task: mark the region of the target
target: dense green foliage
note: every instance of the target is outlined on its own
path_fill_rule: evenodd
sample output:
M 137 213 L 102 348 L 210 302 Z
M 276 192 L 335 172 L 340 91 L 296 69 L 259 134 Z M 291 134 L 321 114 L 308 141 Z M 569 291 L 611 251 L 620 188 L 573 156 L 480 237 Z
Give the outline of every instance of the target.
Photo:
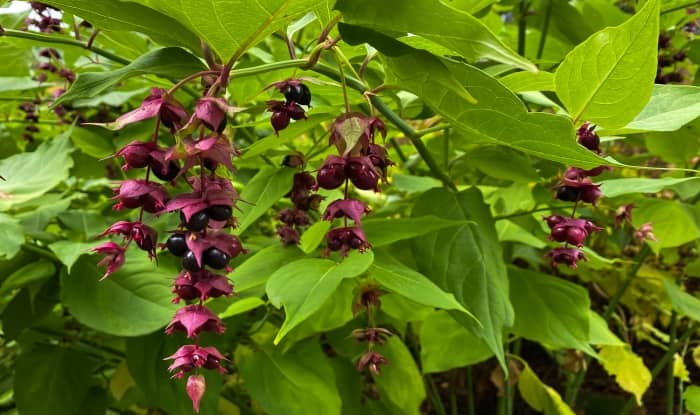
M 198 412 L 205 415 L 514 414 L 632 414 L 700 414 L 700 169 L 700 3 L 680 0 L 143 0 L 50 0 L 40 3 L 6 2 L 0 10 L 0 299 L 1 320 L 0 412 L 26 415 L 191 414 L 201 382 L 207 383 Z M 209 367 L 184 367 L 189 379 L 171 379 L 166 358 L 188 342 L 183 333 L 163 331 L 186 304 L 202 304 L 182 291 L 181 268 L 204 266 L 176 258 L 166 241 L 176 229 L 191 242 L 220 231 L 246 249 L 237 254 L 219 250 L 229 268 L 215 267 L 211 246 L 203 248 L 206 264 L 231 280 L 234 294 L 203 296 L 204 305 L 221 319 L 226 331 L 212 324 L 189 342 L 214 347 L 224 356 Z M 113 209 L 127 197 L 113 189 L 138 178 L 180 196 L 206 177 L 232 184 L 235 197 L 207 206 L 204 230 L 197 229 L 186 207 L 150 209 Z M 180 175 L 161 180 L 152 155 L 147 168 L 122 169 L 124 146 L 150 141 L 172 149 Z M 123 267 L 102 233 L 117 221 L 141 222 L 158 232 L 157 247 L 129 235 Z M 361 229 L 340 248 L 333 236 L 350 218 Z M 342 163 L 342 185 L 323 185 L 332 162 Z M 223 147 L 180 156 L 205 141 L 205 130 Z M 322 187 L 296 196 L 303 170 Z M 337 199 L 358 204 L 335 216 L 329 205 Z M 156 113 L 132 120 L 149 109 L 145 97 L 163 99 Z M 94 248 L 109 250 L 107 277 Z M 310 89 L 311 105 L 304 105 L 299 82 Z M 234 209 L 215 222 L 213 206 Z

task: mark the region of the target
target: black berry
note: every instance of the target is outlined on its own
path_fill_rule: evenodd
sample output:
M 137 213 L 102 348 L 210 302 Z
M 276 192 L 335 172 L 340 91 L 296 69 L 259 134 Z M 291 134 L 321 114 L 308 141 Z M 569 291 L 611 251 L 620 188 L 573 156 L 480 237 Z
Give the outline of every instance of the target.
M 190 217 L 190 220 L 185 223 L 185 227 L 191 231 L 196 232 L 202 231 L 207 227 L 209 220 L 209 215 L 204 211 L 200 211 Z
M 207 211 L 209 218 L 218 221 L 223 221 L 227 220 L 231 217 L 232 213 L 232 207 L 225 205 L 216 205 L 208 208 Z
M 300 83 L 296 85 L 286 85 L 284 89 L 284 94 L 287 101 L 292 101 L 302 105 L 309 105 L 311 101 L 311 93 L 309 89 L 306 85 Z
M 155 161 L 151 163 L 151 167 L 154 175 L 161 180 L 166 181 L 173 181 L 180 171 L 180 168 L 176 162 L 172 161 L 168 162 L 167 170 L 158 162 Z
M 580 197 L 580 193 L 578 189 L 571 187 L 567 186 L 563 186 L 557 189 L 556 198 L 563 201 L 573 202 L 578 201 Z
M 195 272 L 201 270 L 201 268 L 198 264 L 196 260 L 196 258 L 193 252 L 191 251 L 187 251 L 182 258 L 182 264 L 183 268 L 189 271 Z
M 210 267 L 216 269 L 222 269 L 227 266 L 230 259 L 229 255 L 222 251 L 216 248 L 211 248 L 204 252 L 203 257 L 203 262 Z
M 174 255 L 179 257 L 184 255 L 188 249 L 186 242 L 186 238 L 185 234 L 181 233 L 177 233 L 170 236 L 166 242 L 166 245 L 169 251 Z

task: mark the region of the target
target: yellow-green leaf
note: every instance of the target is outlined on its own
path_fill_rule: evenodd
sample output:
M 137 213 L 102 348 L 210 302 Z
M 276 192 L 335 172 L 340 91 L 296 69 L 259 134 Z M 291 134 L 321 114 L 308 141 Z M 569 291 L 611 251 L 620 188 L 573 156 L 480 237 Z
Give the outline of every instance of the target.
M 548 415 L 575 415 L 574 411 L 564 402 L 556 390 L 543 383 L 526 363 L 524 368 L 520 375 L 518 382 L 518 389 L 525 402 L 534 409 Z
M 651 374 L 641 358 L 637 355 L 627 346 L 604 345 L 601 349 L 599 355 L 600 360 L 607 373 L 615 377 L 616 381 L 621 388 L 633 394 L 640 405 L 641 403 L 641 398 L 650 385 L 652 378 Z
M 673 367 L 673 372 L 674 376 L 684 382 L 690 382 L 690 375 L 688 370 L 682 358 L 678 353 L 674 354 Z

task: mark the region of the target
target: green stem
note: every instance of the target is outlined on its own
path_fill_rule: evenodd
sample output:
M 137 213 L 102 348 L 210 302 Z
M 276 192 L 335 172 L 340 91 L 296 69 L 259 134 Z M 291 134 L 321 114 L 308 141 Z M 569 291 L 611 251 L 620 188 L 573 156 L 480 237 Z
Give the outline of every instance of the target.
M 25 250 L 31 252 L 51 261 L 61 263 L 61 260 L 52 252 L 48 250 L 29 243 L 24 243 L 21 247 Z
M 458 372 L 454 370 L 451 377 L 450 388 L 450 407 L 451 415 L 458 415 L 459 413 L 458 409 L 457 394 L 457 385 L 458 375 L 457 377 Z
M 92 46 L 88 47 L 87 43 L 72 39 L 65 38 L 33 32 L 28 32 L 10 29 L 5 29 L 0 32 L 0 37 L 2 36 L 26 39 L 33 40 L 38 42 L 60 44 L 77 47 L 95 52 L 95 53 L 113 61 L 126 65 L 130 63 L 129 60 L 114 54 L 98 47 Z
M 650 252 L 649 246 L 646 243 L 639 252 L 632 267 L 627 274 L 626 278 L 610 300 L 607 307 L 604 312 L 603 318 L 606 322 L 609 320 L 624 294 L 631 284 L 642 265 Z M 566 391 L 566 402 L 570 405 L 574 406 L 579 392 L 592 359 L 590 356 L 586 356 L 583 368 L 575 375 Z
M 695 322 L 674 344 L 670 346 L 666 352 L 652 369 L 651 372 L 652 381 L 656 378 L 665 367 L 671 362 L 673 357 L 678 350 L 680 346 L 690 338 L 700 326 L 700 322 Z M 636 398 L 632 395 L 628 400 L 620 415 L 629 415 L 635 406 Z
M 474 392 L 473 377 L 472 366 L 468 366 L 466 370 L 466 382 L 468 411 L 467 414 L 470 415 L 476 415 L 475 404 L 475 397 Z
M 436 385 L 434 381 L 430 375 L 424 375 L 427 379 L 431 394 L 431 400 L 436 411 L 438 415 L 446 415 L 445 409 L 440 397 L 439 392 Z
M 545 10 L 544 20 L 539 41 L 537 53 L 536 57 L 538 60 L 542 58 L 543 53 L 547 37 L 553 5 L 553 0 L 547 0 L 547 4 Z
M 520 4 L 518 22 L 518 54 L 525 56 L 526 40 L 526 32 L 527 28 L 526 23 L 526 15 L 528 7 L 528 0 L 520 0 Z
M 679 10 L 694 7 L 700 6 L 700 1 L 695 0 L 697 1 L 690 2 L 683 5 L 673 7 L 669 9 L 663 10 L 659 13 L 662 15 L 673 12 Z
M 569 205 L 562 205 L 560 206 L 552 206 L 539 208 L 527 211 L 518 212 L 506 215 L 495 216 L 493 220 L 501 220 L 528 215 L 538 212 L 546 211 L 550 211 L 560 209 L 566 209 L 570 207 Z
M 673 365 L 671 364 L 667 366 L 666 403 L 666 411 L 667 415 L 674 415 L 674 401 L 675 383 Z M 677 334 L 677 323 L 678 317 L 676 311 L 672 311 L 669 334 L 669 347 L 673 345 L 675 342 Z
M 448 124 L 439 124 L 439 125 L 427 128 L 420 130 L 416 130 L 415 133 L 416 136 L 421 137 L 428 134 L 435 132 L 441 131 L 446 129 L 450 127 L 449 126 Z

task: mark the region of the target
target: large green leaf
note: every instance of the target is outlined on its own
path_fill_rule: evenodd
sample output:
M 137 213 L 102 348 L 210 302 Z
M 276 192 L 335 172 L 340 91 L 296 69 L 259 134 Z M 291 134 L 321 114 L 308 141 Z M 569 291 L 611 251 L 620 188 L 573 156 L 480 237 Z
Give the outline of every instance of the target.
M 241 212 L 238 216 L 239 222 L 238 233 L 242 233 L 269 209 L 281 198 L 291 190 L 292 186 L 293 176 L 296 170 L 289 168 L 264 167 L 246 185 L 240 195 L 242 201 L 237 204 Z
M 700 87 L 687 85 L 657 85 L 653 86 L 651 98 L 641 112 L 628 124 L 621 129 L 613 130 L 603 130 L 606 135 L 627 134 L 649 131 L 676 131 L 686 124 L 700 117 Z
M 651 193 L 655 193 L 678 184 L 698 181 L 699 177 L 693 177 L 675 178 L 667 177 L 665 178 L 626 178 L 606 180 L 599 182 L 601 191 L 605 197 L 615 197 L 628 194 Z
M 304 16 L 310 9 L 325 5 L 329 0 L 260 0 L 253 2 L 242 0 L 200 0 L 195 2 L 184 0 L 141 0 L 140 3 L 159 11 L 179 21 L 188 29 L 204 41 L 226 61 L 235 53 L 240 54 L 256 44 L 270 34 L 284 28 L 288 24 Z
M 382 287 L 392 292 L 400 295 L 417 303 L 448 310 L 455 310 L 474 318 L 472 314 L 461 304 L 457 301 L 453 295 L 444 291 L 433 282 L 420 273 L 402 264 L 385 251 L 378 251 L 375 263 L 371 266 L 371 275 Z
M 7 277 L 2 283 L 0 287 L 0 296 L 12 290 L 47 279 L 54 275 L 56 271 L 55 265 L 49 261 L 40 259 L 18 269 Z
M 459 302 L 476 317 L 478 321 L 453 312 L 457 320 L 485 342 L 498 358 L 502 365 L 506 363 L 502 345 L 503 331 L 513 323 L 513 310 L 508 297 L 508 279 L 493 221 L 488 206 L 484 204 L 481 194 L 477 189 L 472 188 L 456 194 L 445 189 L 433 189 L 426 192 L 418 199 L 413 210 L 415 217 L 430 213 L 437 213 L 442 217 L 455 220 L 472 220 L 477 223 L 426 234 L 413 244 L 413 252 L 420 271 L 445 291 L 452 293 Z
M 601 348 L 599 355 L 600 362 L 608 374 L 615 377 L 616 381 L 621 388 L 635 395 L 638 405 L 641 405 L 641 400 L 642 396 L 651 384 L 652 376 L 641 357 L 635 354 L 628 345 L 617 346 L 611 345 L 606 345 Z
M 588 344 L 589 336 L 589 312 L 590 302 L 586 289 L 570 282 L 548 275 L 511 267 L 509 269 L 510 297 L 515 313 L 515 322 L 512 330 L 516 334 L 525 338 L 557 348 L 570 348 L 582 350 L 595 354 Z
M 69 171 L 73 164 L 71 156 L 72 147 L 69 139 L 72 129 L 68 130 L 50 141 L 41 144 L 34 152 L 30 152 L 17 154 L 0 161 L 0 173 L 7 181 L 0 181 L 0 211 L 7 210 L 23 202 L 39 197 L 61 183 L 69 177 Z
M 424 373 L 442 372 L 455 368 L 475 364 L 493 356 L 493 354 L 483 340 L 473 335 L 445 311 L 434 311 L 422 323 L 420 332 L 422 369 Z
M 399 57 L 387 58 L 388 68 L 393 83 L 419 96 L 436 112 L 443 116 L 454 127 L 471 140 L 477 140 L 486 143 L 504 145 L 543 158 L 585 168 L 591 168 L 605 163 L 605 160 L 577 144 L 573 127 L 570 121 L 560 116 L 541 113 L 529 113 L 517 96 L 497 81 L 479 69 L 467 65 L 442 62 L 424 52 L 416 52 Z M 454 91 L 446 87 L 441 78 L 444 73 L 446 64 L 454 75 L 477 100 L 477 104 L 471 104 Z
M 363 253 L 354 251 L 340 263 L 325 259 L 302 259 L 283 266 L 270 276 L 266 288 L 270 302 L 277 307 L 284 306 L 286 317 L 283 324 L 274 340 L 275 345 L 291 330 L 303 322 L 322 306 L 333 293 L 344 278 L 353 278 L 363 273 L 370 267 L 374 258 L 371 251 Z
M 362 227 L 368 239 L 374 248 L 386 245 L 402 240 L 414 238 L 427 233 L 442 229 L 466 224 L 466 221 L 458 221 L 448 220 L 432 215 L 421 216 L 423 217 L 403 218 L 391 219 L 393 218 L 371 219 L 363 221 Z
M 392 409 L 392 413 L 407 415 L 422 415 L 421 407 L 426 396 L 424 386 L 421 375 L 408 347 L 397 337 L 391 337 L 384 345 L 376 349 L 380 353 L 386 357 L 389 363 L 381 368 L 381 372 L 378 376 L 374 376 L 374 380 L 379 389 L 380 399 Z
M 686 316 L 696 321 L 700 321 L 700 299 L 681 290 L 677 285 L 670 281 L 665 280 L 664 285 L 666 292 L 670 299 L 673 309 Z
M 187 377 L 180 379 L 171 379 L 167 368 L 173 361 L 164 359 L 173 354 L 183 343 L 183 338 L 176 336 L 169 336 L 162 332 L 156 332 L 146 336 L 130 338 L 126 340 L 126 361 L 129 373 L 133 379 L 149 407 L 166 409 L 168 415 L 193 415 L 192 404 L 186 394 L 185 386 Z M 200 414 L 204 415 L 217 414 L 217 404 L 219 400 L 219 393 L 222 383 L 222 375 L 215 371 L 205 370 L 198 372 L 206 377 L 206 392 L 202 398 Z M 221 353 L 228 354 L 222 348 Z
M 264 346 L 256 350 L 243 346 L 238 347 L 235 354 L 235 359 L 246 389 L 254 400 L 258 402 L 265 412 L 274 415 L 341 414 L 341 401 L 335 382 L 335 375 L 328 361 L 328 357 L 324 355 L 317 341 L 309 341 L 297 345 L 291 350 L 285 353 L 278 347 Z
M 689 385 L 683 394 L 683 398 L 686 406 L 689 411 L 696 415 L 700 414 L 700 386 L 693 385 Z
M 540 91 L 554 91 L 554 76 L 551 72 L 542 71 L 535 73 L 522 71 L 507 75 L 499 79 L 499 81 L 512 91 L 515 92 Z
M 128 251 L 126 265 L 103 281 L 99 281 L 104 271 L 96 266 L 96 257 L 83 257 L 74 265 L 71 273 L 63 278 L 61 294 L 62 300 L 76 319 L 87 326 L 100 331 L 121 336 L 137 336 L 150 333 L 166 325 L 178 307 L 170 301 L 172 297 L 170 284 L 177 273 L 175 269 L 166 267 L 162 260 L 159 267 L 149 261 L 143 252 Z
M 659 30 L 659 0 L 649 0 L 637 14 L 621 25 L 604 29 L 594 34 L 570 52 L 555 73 L 555 88 L 558 95 L 575 121 L 590 121 L 606 128 L 622 128 L 635 118 L 648 102 L 651 95 L 657 67 L 657 38 Z
M 245 260 L 231 275 L 233 281 L 237 292 L 241 292 L 258 287 L 264 284 L 273 273 L 282 266 L 290 262 L 303 256 L 303 254 L 298 248 L 291 246 L 284 246 L 278 242 L 273 244 L 260 250 Z
M 662 248 L 675 247 L 694 240 L 700 237 L 700 230 L 696 222 L 694 213 L 689 205 L 677 201 L 657 199 L 646 199 L 636 204 L 632 220 L 633 224 L 638 227 L 645 223 L 651 223 L 656 237 L 657 241 L 647 241 L 655 252 Z
M 21 414 L 32 415 L 43 415 L 47 414 L 64 415 L 74 415 L 86 397 L 91 383 L 92 368 L 93 364 L 88 356 L 73 349 L 54 346 L 37 344 L 22 353 L 16 362 L 14 381 L 14 397 L 17 405 L 17 409 Z
M 177 19 L 144 6 L 138 2 L 130 2 L 119 0 L 50 0 L 45 2 L 65 12 L 72 13 L 85 19 L 98 28 L 116 31 L 136 31 L 150 36 L 156 41 L 165 45 L 175 45 L 187 47 L 195 51 L 200 50 L 200 45 L 196 36 L 185 28 Z
M 518 389 L 524 401 L 534 409 L 546 415 L 575 415 L 574 411 L 565 403 L 555 389 L 543 383 L 526 363 L 525 366 L 518 379 Z
M 205 65 L 193 55 L 183 49 L 176 47 L 169 47 L 156 49 L 148 52 L 124 67 L 115 70 L 104 72 L 89 72 L 79 73 L 75 82 L 68 91 L 57 99 L 55 103 L 68 102 L 78 99 L 84 99 L 93 97 L 125 79 L 135 76 L 147 74 L 156 74 L 167 77 L 182 78 L 190 74 L 206 69 Z
M 15 217 L 5 214 L 0 213 L 0 257 L 12 258 L 18 253 L 25 238 L 24 235 L 24 230 L 21 224 Z M 2 202 L 0 198 L 0 205 Z
M 536 72 L 536 67 L 526 59 L 520 56 L 506 45 L 478 19 L 465 12 L 451 7 L 437 0 L 412 0 L 409 8 L 403 0 L 384 0 L 379 2 L 371 0 L 341 0 L 336 3 L 336 9 L 340 10 L 346 22 L 386 33 L 399 33 L 403 35 L 409 33 L 423 37 L 458 53 L 471 62 L 486 58 Z
M 48 315 L 58 302 L 58 291 L 60 290 L 58 279 L 51 279 L 45 283 L 37 290 L 36 285 L 26 287 L 19 291 L 6 306 L 2 313 L 2 329 L 6 340 L 15 340 L 25 330 L 41 323 L 44 318 Z

